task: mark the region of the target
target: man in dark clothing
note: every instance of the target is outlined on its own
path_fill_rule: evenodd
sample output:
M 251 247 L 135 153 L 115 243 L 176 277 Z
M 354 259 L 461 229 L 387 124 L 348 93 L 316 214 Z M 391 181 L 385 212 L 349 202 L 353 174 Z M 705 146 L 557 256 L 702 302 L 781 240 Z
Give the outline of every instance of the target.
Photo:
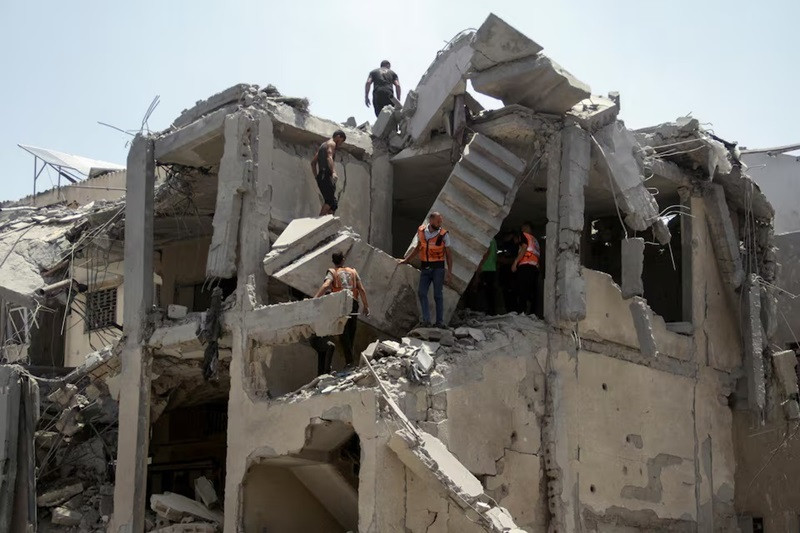
M 338 202 L 335 194 L 338 177 L 335 171 L 334 161 L 334 157 L 336 150 L 346 139 L 345 133 L 341 130 L 336 130 L 331 138 L 320 145 L 311 162 L 311 167 L 316 179 L 317 184 L 323 197 L 323 205 L 320 212 L 320 216 L 330 214 L 334 214 L 338 208 Z
M 401 88 L 397 74 L 391 70 L 391 63 L 387 60 L 383 60 L 379 68 L 370 72 L 365 86 L 365 103 L 368 108 L 370 106 L 369 91 L 371 85 L 374 84 L 373 95 L 373 102 L 376 118 L 384 106 L 392 104 L 392 88 L 394 88 L 398 102 L 401 97 Z
M 537 239 L 533 236 L 531 223 L 523 223 L 521 240 L 517 257 L 511 267 L 512 272 L 516 272 L 518 292 L 517 311 L 521 314 L 525 313 L 536 314 L 539 269 L 540 247 Z
M 519 236 L 517 233 L 508 231 L 503 234 L 498 244 L 498 280 L 502 291 L 504 308 L 505 312 L 515 311 L 518 307 L 517 299 L 516 273 L 512 272 L 511 267 L 519 252 Z

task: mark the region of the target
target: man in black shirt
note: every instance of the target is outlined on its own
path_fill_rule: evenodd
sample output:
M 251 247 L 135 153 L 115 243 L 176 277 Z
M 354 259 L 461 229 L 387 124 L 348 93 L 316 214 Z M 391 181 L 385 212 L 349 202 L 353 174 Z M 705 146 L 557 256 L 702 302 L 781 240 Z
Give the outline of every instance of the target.
M 338 208 L 338 201 L 335 194 L 338 177 L 335 171 L 334 161 L 334 157 L 336 150 L 346 139 L 345 133 L 341 130 L 336 130 L 331 138 L 321 144 L 311 161 L 311 167 L 323 199 L 323 205 L 320 212 L 320 216 L 334 214 Z
M 373 102 L 376 118 L 384 106 L 392 104 L 392 88 L 394 88 L 398 102 L 401 97 L 401 88 L 397 74 L 392 71 L 389 60 L 383 60 L 379 68 L 370 72 L 365 86 L 365 103 L 368 108 L 370 106 L 369 91 L 371 85 L 374 84 L 373 95 Z

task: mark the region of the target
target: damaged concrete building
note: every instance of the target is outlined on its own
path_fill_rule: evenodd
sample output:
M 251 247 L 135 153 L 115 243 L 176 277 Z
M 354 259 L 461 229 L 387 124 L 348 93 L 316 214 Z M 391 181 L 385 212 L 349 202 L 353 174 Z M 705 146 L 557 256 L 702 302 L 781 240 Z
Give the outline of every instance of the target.
M 307 531 L 418 532 L 501 532 L 756 531 L 760 519 L 738 496 L 756 481 L 737 474 L 737 440 L 759 429 L 780 404 L 782 421 L 797 419 L 797 379 L 777 343 L 776 257 L 772 206 L 748 175 L 735 146 L 713 135 L 692 117 L 632 131 L 619 119 L 620 94 L 599 95 L 543 53 L 543 47 L 491 14 L 477 31 L 464 31 L 440 51 L 402 106 L 384 108 L 374 125 L 346 126 L 310 115 L 306 99 L 283 96 L 272 86 L 236 85 L 190 107 L 161 133 L 137 135 L 128 154 L 125 197 L 76 205 L 8 206 L 0 210 L 2 333 L 6 380 L 4 470 L 0 526 L 11 532 L 28 523 L 42 531 L 281 532 Z M 541 315 L 487 315 L 467 308 L 464 295 L 495 235 L 529 220 L 542 243 Z M 445 291 L 447 329 L 418 328 L 417 267 L 397 264 L 430 211 L 440 211 L 453 237 L 453 277 Z M 309 338 L 339 335 L 350 317 L 352 295 L 347 291 L 312 299 L 336 251 L 361 274 L 372 304 L 370 316 L 359 316 L 359 366 L 345 369 L 338 354 L 331 374 L 318 375 Z M 338 216 L 316 217 L 321 201 L 308 163 L 320 143 L 342 127 L 348 138 L 336 153 Z M 485 110 L 466 88 L 469 80 L 474 90 L 503 101 L 499 109 Z

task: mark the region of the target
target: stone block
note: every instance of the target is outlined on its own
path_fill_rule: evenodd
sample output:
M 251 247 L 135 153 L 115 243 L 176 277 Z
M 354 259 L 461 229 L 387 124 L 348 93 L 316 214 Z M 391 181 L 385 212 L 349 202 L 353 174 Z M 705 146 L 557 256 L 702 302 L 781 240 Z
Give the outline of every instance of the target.
M 36 505 L 40 507 L 52 507 L 60 505 L 77 495 L 82 493 L 84 489 L 83 483 L 79 482 L 77 483 L 73 483 L 55 490 L 49 491 L 37 497 Z
M 55 525 L 70 527 L 79 525 L 83 516 L 80 512 L 69 509 L 65 507 L 54 507 L 51 512 L 51 523 Z
M 642 278 L 645 242 L 643 238 L 628 238 L 621 241 L 621 289 L 623 298 L 626 299 L 636 296 L 642 296 L 644 291 Z
M 476 91 L 502 100 L 505 105 L 520 104 L 541 113 L 563 114 L 568 111 L 580 101 L 590 96 L 590 89 L 588 85 L 578 80 L 559 65 L 546 56 L 537 55 L 497 65 L 472 76 L 472 84 Z
M 395 110 L 393 106 L 387 104 L 381 111 L 376 119 L 375 123 L 372 127 L 372 135 L 380 139 L 388 137 L 389 133 L 396 130 L 397 123 L 394 117 Z
M 793 350 L 787 350 L 772 354 L 772 362 L 776 377 L 780 386 L 782 401 L 786 418 L 791 420 L 800 417 L 800 405 L 798 405 L 798 395 L 800 391 L 798 388 L 798 381 L 796 369 L 797 365 L 797 356 Z
M 752 412 L 757 415 L 761 415 L 765 406 L 766 398 L 766 391 L 763 356 L 764 342 L 761 320 L 761 307 L 760 288 L 755 275 L 751 275 L 742 288 L 743 296 L 742 304 L 743 326 L 744 371 L 747 379 L 748 389 L 748 403 Z
M 210 480 L 203 476 L 201 476 L 195 480 L 194 484 L 195 492 L 195 499 L 202 502 L 207 508 L 212 509 L 219 505 L 219 499 L 213 485 Z
M 477 71 L 485 70 L 498 64 L 515 60 L 538 54 L 543 49 L 540 45 L 529 38 L 492 13 L 486 19 L 478 29 L 472 41 L 472 46 L 475 51 L 471 66 Z

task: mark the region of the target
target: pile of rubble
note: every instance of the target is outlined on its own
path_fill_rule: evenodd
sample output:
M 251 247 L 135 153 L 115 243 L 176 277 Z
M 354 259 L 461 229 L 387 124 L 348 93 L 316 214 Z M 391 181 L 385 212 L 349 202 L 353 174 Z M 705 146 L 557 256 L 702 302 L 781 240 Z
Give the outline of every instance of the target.
M 146 522 L 146 530 L 161 533 L 215 533 L 221 530 L 224 517 L 220 509 L 220 501 L 212 484 L 206 477 L 199 477 L 194 482 L 195 496 L 194 500 L 179 494 L 168 492 L 152 495 L 150 499 L 150 506 L 155 515 L 148 514 Z

